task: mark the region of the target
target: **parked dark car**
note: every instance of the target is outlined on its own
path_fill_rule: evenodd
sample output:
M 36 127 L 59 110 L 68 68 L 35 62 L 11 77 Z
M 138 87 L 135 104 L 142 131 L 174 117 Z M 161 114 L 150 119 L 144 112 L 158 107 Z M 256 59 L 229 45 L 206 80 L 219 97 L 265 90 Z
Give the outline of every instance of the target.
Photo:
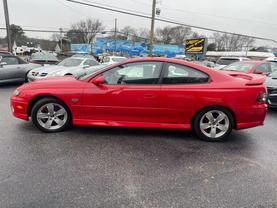
M 27 73 L 32 69 L 38 66 L 40 66 L 39 65 L 28 63 L 24 61 L 18 57 L 13 55 L 7 55 L 2 54 L 1 56 L 0 54 L 0 84 L 7 83 L 13 83 L 17 82 L 21 83 L 25 82 L 27 77 Z
M 56 64 L 60 61 L 57 58 L 57 57 L 50 53 L 41 52 L 37 52 L 37 53 L 32 54 L 30 58 L 30 63 L 40 64 L 42 65 L 46 64 L 49 65 Z
M 275 71 L 275 72 L 268 76 L 265 83 L 267 87 L 268 93 L 268 97 L 267 102 L 269 107 L 272 108 L 277 108 L 277 71 Z

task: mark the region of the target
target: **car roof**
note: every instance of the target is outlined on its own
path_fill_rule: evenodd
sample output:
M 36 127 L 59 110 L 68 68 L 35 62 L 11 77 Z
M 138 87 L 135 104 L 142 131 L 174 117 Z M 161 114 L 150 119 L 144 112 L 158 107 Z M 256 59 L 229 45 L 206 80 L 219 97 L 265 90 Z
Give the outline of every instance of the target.
M 252 60 L 247 60 L 243 61 L 232 63 L 235 64 L 248 63 L 258 64 L 265 63 L 269 63 L 266 61 Z
M 221 57 L 218 59 L 250 59 L 246 57 L 241 57 L 229 56 L 224 56 L 226 57 Z
M 125 58 L 127 57 L 119 56 L 107 56 L 105 57 L 116 58 Z
M 74 56 L 70 56 L 72 57 L 68 57 L 67 59 L 71 59 L 70 58 L 84 60 L 89 59 L 96 60 L 92 57 L 86 57 Z

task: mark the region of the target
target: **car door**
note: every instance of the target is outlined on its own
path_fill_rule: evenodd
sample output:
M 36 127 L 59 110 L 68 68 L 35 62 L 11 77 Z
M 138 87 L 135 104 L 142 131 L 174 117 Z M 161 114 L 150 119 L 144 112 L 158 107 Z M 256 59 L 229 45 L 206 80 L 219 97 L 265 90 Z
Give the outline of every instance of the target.
M 162 110 L 160 116 L 163 119 L 162 122 L 172 123 L 179 124 L 189 124 L 195 110 L 195 109 L 199 109 L 203 93 L 203 91 L 209 91 L 210 85 L 210 79 L 209 75 L 199 70 L 183 65 L 176 64 L 172 63 L 167 63 L 164 69 L 161 88 L 161 106 Z
M 6 56 L 2 58 L 1 63 L 5 63 L 6 64 L 1 66 L 3 67 L 0 67 L 0 80 L 15 80 L 15 81 L 19 80 L 22 76 L 21 69 L 21 65 L 19 59 L 16 58 L 18 57 L 10 56 Z
M 138 62 L 121 65 L 111 69 L 98 76 L 104 76 L 105 84 L 98 86 L 92 83 L 88 83 L 84 90 L 84 103 L 85 117 L 90 120 L 120 121 L 137 122 L 159 122 L 160 104 L 159 100 L 160 98 L 160 86 L 158 83 L 160 78 L 162 63 L 160 62 Z

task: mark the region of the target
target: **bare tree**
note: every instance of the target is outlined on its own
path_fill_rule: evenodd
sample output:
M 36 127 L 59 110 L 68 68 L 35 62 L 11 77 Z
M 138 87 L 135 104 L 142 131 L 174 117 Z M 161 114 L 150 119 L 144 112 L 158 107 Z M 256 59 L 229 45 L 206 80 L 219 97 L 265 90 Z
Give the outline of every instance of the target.
M 185 40 L 191 38 L 194 33 L 194 31 L 193 33 L 190 27 L 176 26 L 171 29 L 171 38 L 173 43 L 176 44 L 184 44 Z
M 51 36 L 51 40 L 56 41 L 56 42 L 59 41 L 60 41 L 60 40 L 62 37 L 63 36 L 59 33 L 53 33 Z
M 95 39 L 96 35 L 104 30 L 104 28 L 103 24 L 100 20 L 96 19 L 85 19 L 87 20 L 82 20 L 76 23 L 71 26 L 71 31 L 78 32 L 80 40 L 83 42 L 81 43 L 90 43 Z
M 125 36 L 127 40 L 132 40 L 136 37 L 134 36 L 138 36 L 136 29 L 130 26 L 125 26 L 124 28 L 120 30 L 121 35 Z
M 213 36 L 216 46 L 216 49 L 219 51 L 240 51 L 244 49 L 248 50 L 251 46 L 252 47 L 255 41 L 255 39 L 249 37 L 238 35 L 226 34 L 214 33 Z
M 158 41 L 163 43 L 166 44 L 170 44 L 172 41 L 172 33 L 173 35 L 172 27 L 168 26 L 167 26 L 163 28 L 157 28 L 156 31 L 156 37 Z

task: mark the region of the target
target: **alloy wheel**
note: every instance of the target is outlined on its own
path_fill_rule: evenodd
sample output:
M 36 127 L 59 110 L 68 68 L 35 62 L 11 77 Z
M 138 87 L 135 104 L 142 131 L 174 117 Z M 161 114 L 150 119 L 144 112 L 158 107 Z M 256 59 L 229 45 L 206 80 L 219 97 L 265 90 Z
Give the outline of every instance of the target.
M 230 121 L 228 117 L 224 112 L 217 110 L 212 110 L 207 112 L 201 117 L 200 122 L 200 129 L 203 134 L 209 138 L 214 139 L 220 138 L 221 137 L 225 135 L 228 131 L 230 127 Z
M 37 116 L 36 114 L 38 124 L 42 127 L 48 130 L 56 130 L 62 128 L 66 123 L 68 118 L 68 114 L 65 108 L 61 105 L 57 103 L 49 103 L 42 105 L 37 112 Z

